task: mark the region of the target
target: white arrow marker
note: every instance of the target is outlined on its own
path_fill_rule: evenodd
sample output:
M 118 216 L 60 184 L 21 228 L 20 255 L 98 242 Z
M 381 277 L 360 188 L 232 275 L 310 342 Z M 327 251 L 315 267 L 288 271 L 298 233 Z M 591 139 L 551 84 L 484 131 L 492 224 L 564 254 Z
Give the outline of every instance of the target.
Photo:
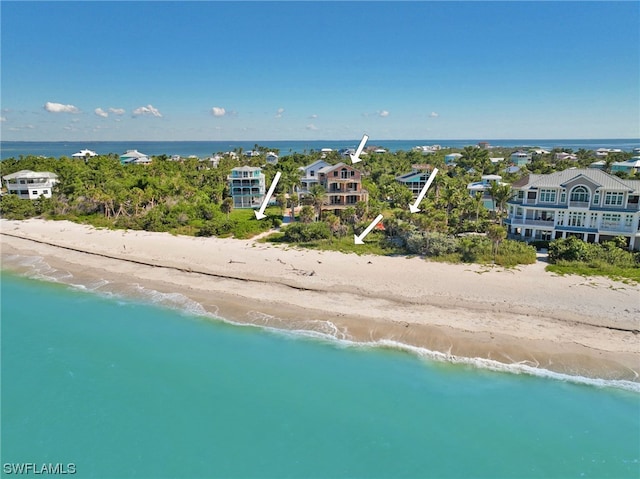
M 271 185 L 264 199 L 259 211 L 254 211 L 256 217 L 259 221 L 267 216 L 264 213 L 264 212 L 271 197 L 275 189 L 281 175 L 281 171 L 277 171 L 275 176 Z
M 369 138 L 365 133 L 356 151 L 355 155 L 350 155 L 350 156 L 352 163 L 357 163 L 361 161 L 362 161 L 359 157 L 363 150 L 365 145 Z
M 362 232 L 360 236 L 354 235 L 354 240 L 355 244 L 364 244 L 363 239 L 369 234 L 379 221 L 383 219 L 383 215 L 379 214 L 367 228 Z
M 416 200 L 414 204 L 409 206 L 411 213 L 415 213 L 421 211 L 418 206 L 423 199 L 427 191 L 435 177 L 439 169 L 434 168 L 429 177 L 426 183 L 422 189 Z

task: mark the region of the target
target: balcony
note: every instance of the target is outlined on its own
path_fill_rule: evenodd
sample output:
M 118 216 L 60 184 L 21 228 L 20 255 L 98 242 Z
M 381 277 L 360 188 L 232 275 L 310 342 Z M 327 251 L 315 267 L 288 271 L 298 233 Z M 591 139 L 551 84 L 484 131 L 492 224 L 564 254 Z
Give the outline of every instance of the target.
M 590 204 L 588 201 L 574 201 L 570 200 L 569 203 L 569 207 L 580 208 L 584 208 L 588 209 Z

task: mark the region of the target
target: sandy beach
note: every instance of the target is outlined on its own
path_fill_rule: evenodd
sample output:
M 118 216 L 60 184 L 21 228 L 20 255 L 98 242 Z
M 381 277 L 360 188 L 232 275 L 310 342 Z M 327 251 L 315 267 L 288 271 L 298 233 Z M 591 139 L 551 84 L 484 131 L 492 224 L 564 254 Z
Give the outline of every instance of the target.
M 484 265 L 453 265 L 430 262 L 420 258 L 366 256 L 299 249 L 291 246 L 266 244 L 250 240 L 184 237 L 161 233 L 104 230 L 68 222 L 31 219 L 24 221 L 0 221 L 2 267 L 26 272 L 22 257 L 40 257 L 55 270 L 71 273 L 73 284 L 92 284 L 107 279 L 109 291 L 130 295 L 141 285 L 148 291 L 180 294 L 216 315 L 229 320 L 291 330 L 306 330 L 353 341 L 414 346 L 454 358 L 482 358 L 506 364 L 522 364 L 561 373 L 608 379 L 640 380 L 640 287 L 602 278 L 564 277 L 546 272 L 544 261 L 510 270 Z

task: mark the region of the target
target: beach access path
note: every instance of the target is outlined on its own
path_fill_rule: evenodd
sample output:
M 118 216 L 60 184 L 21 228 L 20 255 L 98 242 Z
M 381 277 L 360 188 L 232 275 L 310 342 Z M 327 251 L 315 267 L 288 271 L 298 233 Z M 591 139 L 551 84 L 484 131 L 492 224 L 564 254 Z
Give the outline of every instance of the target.
M 71 272 L 74 282 L 107 279 L 111 287 L 127 295 L 132 284 L 167 293 L 180 293 L 214 314 L 229 320 L 283 329 L 311 331 L 358 342 L 374 342 L 422 348 L 452 357 L 482 358 L 508 364 L 519 363 L 563 373 L 637 381 L 640 363 L 640 286 L 597 277 L 560 276 L 545 271 L 545 262 L 508 269 L 488 265 L 435 263 L 416 257 L 389 257 L 309 250 L 281 244 L 277 245 L 248 240 L 190 237 L 141 231 L 99 229 L 66 221 L 27 220 L 21 221 L 0 220 L 0 244 L 4 268 L 16 269 L 16 257 L 39 256 L 53 267 Z

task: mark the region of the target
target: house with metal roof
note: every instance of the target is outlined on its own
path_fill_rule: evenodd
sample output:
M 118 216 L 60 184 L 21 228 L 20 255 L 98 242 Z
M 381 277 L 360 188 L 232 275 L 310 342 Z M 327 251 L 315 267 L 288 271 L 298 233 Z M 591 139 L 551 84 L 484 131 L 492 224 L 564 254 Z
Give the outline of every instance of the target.
M 51 199 L 53 186 L 58 182 L 58 177 L 55 173 L 49 172 L 36 172 L 29 170 L 21 170 L 17 172 L 3 176 L 8 193 L 17 195 L 21 198 L 34 200 L 43 196 Z
M 431 174 L 432 168 L 429 166 L 429 170 L 425 169 L 421 169 L 422 171 L 414 168 L 412 171 L 402 175 L 395 178 L 395 180 L 404 185 L 408 187 L 411 191 L 414 197 L 416 199 L 422 190 Z
M 135 150 L 128 150 L 127 152 L 120 156 L 120 160 L 122 164 L 148 164 L 152 162 L 151 158 L 147 155 L 140 152 L 134 149 Z
M 528 241 L 537 240 L 550 240 L 575 236 L 585 241 L 599 243 L 620 236 L 627 238 L 629 250 L 640 250 L 640 180 L 624 180 L 615 176 L 594 168 L 576 169 L 572 168 L 550 174 L 531 174 L 512 184 L 514 195 L 508 203 L 508 216 L 505 222 L 509 236 Z

